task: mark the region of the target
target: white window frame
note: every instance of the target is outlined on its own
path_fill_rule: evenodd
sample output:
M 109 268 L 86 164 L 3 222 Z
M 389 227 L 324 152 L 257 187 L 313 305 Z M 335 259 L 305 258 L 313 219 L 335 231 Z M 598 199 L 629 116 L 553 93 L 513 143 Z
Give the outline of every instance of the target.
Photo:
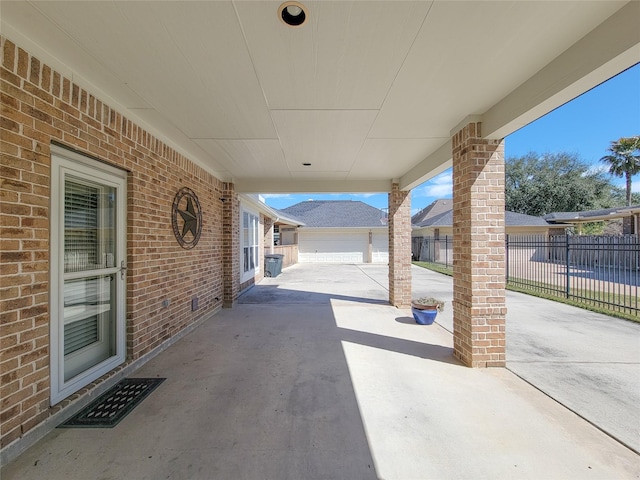
M 251 279 L 261 272 L 261 264 L 260 260 L 261 256 L 260 247 L 260 214 L 255 211 L 241 204 L 240 215 L 240 278 L 241 283 Z M 254 247 L 254 268 L 248 268 L 245 272 L 245 249 Z M 250 229 L 253 229 L 249 234 L 249 245 L 246 244 L 245 233 L 245 214 L 249 215 Z
M 63 228 L 61 215 L 64 210 L 64 184 L 66 171 L 77 173 L 98 183 L 115 187 L 117 192 L 116 197 L 118 211 L 116 217 L 116 257 L 114 261 L 115 267 L 126 266 L 126 211 L 127 199 L 126 188 L 127 172 L 110 166 L 77 153 L 52 145 L 51 150 L 51 197 L 50 220 L 50 373 L 51 380 L 50 391 L 50 404 L 54 405 L 123 363 L 126 358 L 126 275 L 115 274 L 119 281 L 116 290 L 117 299 L 115 347 L 115 354 L 67 381 L 64 380 L 63 326 L 64 290 L 64 242 L 60 241 L 60 229 Z

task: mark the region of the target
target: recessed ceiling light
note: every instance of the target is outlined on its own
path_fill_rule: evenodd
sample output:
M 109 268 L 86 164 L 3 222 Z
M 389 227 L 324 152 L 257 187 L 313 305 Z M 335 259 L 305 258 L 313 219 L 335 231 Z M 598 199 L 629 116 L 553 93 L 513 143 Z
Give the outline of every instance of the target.
M 302 163 L 303 166 L 311 166 L 311 163 Z
M 297 1 L 287 1 L 280 5 L 278 12 L 279 18 L 287 25 L 295 28 L 303 25 L 307 18 L 306 7 Z

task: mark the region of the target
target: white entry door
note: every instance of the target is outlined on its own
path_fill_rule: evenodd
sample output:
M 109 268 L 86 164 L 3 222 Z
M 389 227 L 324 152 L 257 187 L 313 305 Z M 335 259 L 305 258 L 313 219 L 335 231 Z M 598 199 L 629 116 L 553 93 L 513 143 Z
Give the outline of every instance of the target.
M 125 327 L 125 303 L 126 253 L 125 249 L 126 187 L 126 173 L 103 164 L 61 149 L 55 149 L 52 156 L 51 255 L 51 366 L 52 386 L 51 403 L 55 404 L 123 362 L 125 357 L 124 331 Z

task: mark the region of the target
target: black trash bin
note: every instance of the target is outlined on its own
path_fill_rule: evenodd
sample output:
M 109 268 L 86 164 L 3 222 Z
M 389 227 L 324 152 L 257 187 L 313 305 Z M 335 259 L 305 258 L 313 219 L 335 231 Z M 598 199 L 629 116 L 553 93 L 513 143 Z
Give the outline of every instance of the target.
M 265 277 L 277 277 L 281 273 L 282 269 L 282 264 L 284 255 L 280 254 L 265 254 Z

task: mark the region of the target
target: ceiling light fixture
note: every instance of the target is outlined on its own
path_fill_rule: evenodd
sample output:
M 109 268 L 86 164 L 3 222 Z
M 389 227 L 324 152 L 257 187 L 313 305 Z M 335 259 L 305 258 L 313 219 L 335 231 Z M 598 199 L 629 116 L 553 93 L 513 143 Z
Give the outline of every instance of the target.
M 306 7 L 297 1 L 287 1 L 279 6 L 278 13 L 279 18 L 287 25 L 295 28 L 303 25 L 307 18 Z

